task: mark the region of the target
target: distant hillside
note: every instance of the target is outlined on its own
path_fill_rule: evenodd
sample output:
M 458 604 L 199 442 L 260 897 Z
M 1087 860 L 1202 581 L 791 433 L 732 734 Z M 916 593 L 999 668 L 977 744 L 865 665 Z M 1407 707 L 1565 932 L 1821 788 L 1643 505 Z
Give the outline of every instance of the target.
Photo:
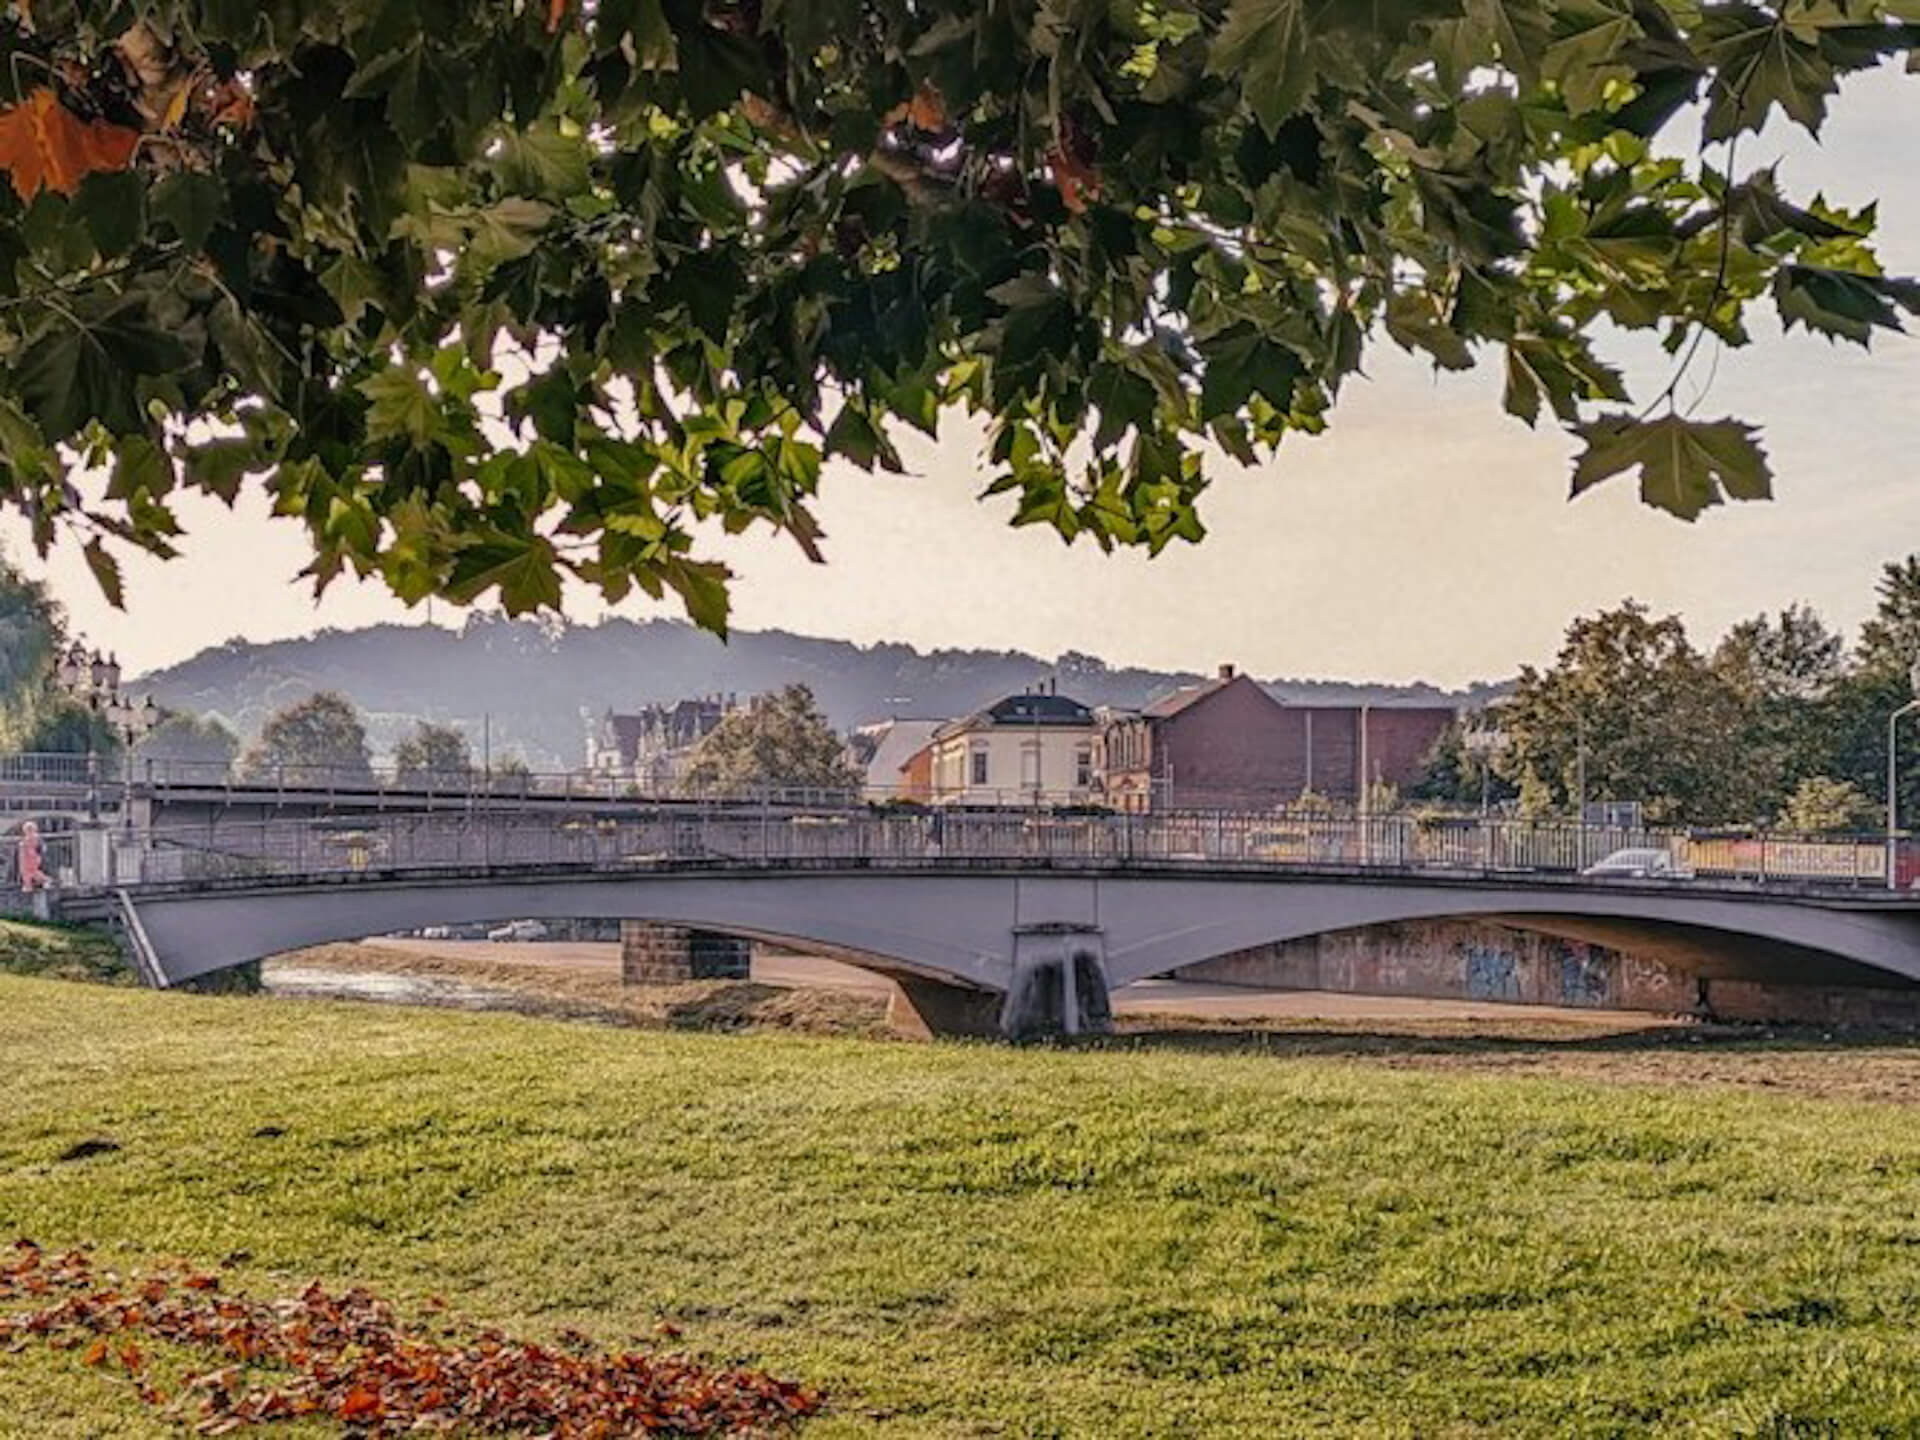
M 683 622 L 610 620 L 590 626 L 476 616 L 459 633 L 428 626 L 385 625 L 268 643 L 229 642 L 136 682 L 165 705 L 218 714 L 244 735 L 254 734 L 271 711 L 321 688 L 344 691 L 367 712 L 376 748 L 384 749 L 417 718 L 459 723 L 478 749 L 487 716 L 496 753 L 519 750 L 536 768 L 572 766 L 582 761 L 586 715 L 703 694 L 732 692 L 742 697 L 795 681 L 808 685 L 839 728 L 890 715 L 940 717 L 963 714 L 1039 680 L 1057 677 L 1060 690 L 1092 705 L 1137 706 L 1200 675 L 1110 668 L 1094 657 L 1071 652 L 1052 662 L 1016 651 L 942 650 L 924 654 L 901 643 L 870 646 L 774 631 L 736 632 L 726 645 Z M 1266 685 L 1280 699 L 1301 703 L 1478 703 L 1496 687 L 1449 693 L 1429 686 L 1392 687 L 1275 679 Z

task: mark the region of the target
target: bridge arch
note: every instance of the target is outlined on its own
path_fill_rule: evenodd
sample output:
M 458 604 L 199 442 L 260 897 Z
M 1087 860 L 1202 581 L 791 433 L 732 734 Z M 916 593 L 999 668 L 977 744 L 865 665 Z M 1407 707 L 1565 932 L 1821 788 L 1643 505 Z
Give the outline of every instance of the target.
M 448 924 L 498 923 L 516 919 L 636 919 L 831 951 L 839 958 L 891 975 L 917 976 L 986 990 L 1005 991 L 1013 968 L 1007 940 L 1018 897 L 1012 878 L 983 876 L 894 877 L 839 873 L 581 875 L 576 873 L 505 876 L 357 877 L 316 885 L 259 884 L 140 895 L 137 905 L 142 927 L 170 984 L 302 947 Z
M 133 898 L 161 971 L 175 982 L 288 950 L 441 924 L 496 923 L 517 918 L 642 920 L 820 947 L 878 970 L 1002 993 L 1012 987 L 1021 959 L 1070 934 L 1096 938 L 1109 984 L 1118 987 L 1231 953 L 1337 931 L 1414 920 L 1477 919 L 1633 950 L 1656 944 L 1678 967 L 1728 977 L 1844 984 L 1920 982 L 1920 910 L 1890 906 L 1885 895 L 1702 892 L 1672 885 L 1504 884 L 1377 874 L 1043 870 L 975 867 L 874 868 L 858 865 L 723 866 L 692 864 L 647 870 L 529 867 L 495 872 L 377 873 L 144 888 Z
M 1920 982 L 1920 914 L 1862 902 L 1760 890 L 1738 895 L 1693 893 L 1671 885 L 1499 885 L 1475 881 L 1346 876 L 1336 878 L 1294 877 L 1265 887 L 1250 875 L 1199 879 L 1161 878 L 1108 892 L 1100 904 L 1110 980 L 1115 987 L 1166 974 L 1218 956 L 1340 931 L 1421 920 L 1487 920 L 1515 928 L 1629 950 L 1653 949 L 1675 966 L 1709 975 L 1802 983 L 1896 984 Z

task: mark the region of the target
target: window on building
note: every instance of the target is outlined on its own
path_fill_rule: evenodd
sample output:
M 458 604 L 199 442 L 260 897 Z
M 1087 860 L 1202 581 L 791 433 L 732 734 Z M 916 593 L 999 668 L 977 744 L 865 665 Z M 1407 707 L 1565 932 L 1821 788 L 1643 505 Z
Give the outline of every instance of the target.
M 1021 754 L 1022 787 L 1037 789 L 1041 783 L 1041 755 L 1038 745 L 1030 742 L 1023 747 Z
M 972 749 L 970 760 L 970 783 L 975 786 L 985 786 L 988 782 L 988 751 L 983 747 Z
M 1091 746 L 1081 746 L 1076 753 L 1076 787 L 1083 789 L 1090 787 L 1093 779 L 1093 758 Z

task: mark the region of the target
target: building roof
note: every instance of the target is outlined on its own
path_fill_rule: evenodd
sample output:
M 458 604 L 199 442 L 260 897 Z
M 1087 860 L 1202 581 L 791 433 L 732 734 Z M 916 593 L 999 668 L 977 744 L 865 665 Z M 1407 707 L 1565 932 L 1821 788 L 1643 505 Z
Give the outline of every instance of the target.
M 864 766 L 867 785 L 877 787 L 897 786 L 899 773 L 911 758 L 927 745 L 945 721 L 926 719 L 894 719 L 874 725 L 860 727 L 861 731 L 874 736 L 878 742 Z
M 1148 719 L 1168 719 L 1236 684 L 1245 683 L 1278 709 L 1282 704 L 1249 677 L 1237 673 L 1230 667 L 1223 667 L 1222 673 L 1214 679 L 1176 690 L 1149 703 L 1140 713 Z
M 619 713 L 609 710 L 603 718 L 602 727 L 603 739 L 611 741 L 611 747 L 617 751 L 623 763 L 631 764 L 637 755 L 645 723 L 643 716 Z
M 714 728 L 731 707 L 731 697 L 712 696 L 643 705 L 637 712 L 606 711 L 601 722 L 601 743 L 617 750 L 624 764 L 633 764 L 649 743 L 691 744 Z
M 1028 729 L 1045 727 L 1092 728 L 1095 723 L 1094 714 L 1086 705 L 1069 697 L 1051 693 L 1024 692 L 1004 697 L 989 707 L 941 726 L 935 733 L 935 739 L 967 731 L 1003 727 Z
M 1216 679 L 1176 690 L 1149 703 L 1139 712 L 1145 717 L 1151 719 L 1166 719 L 1178 714 L 1195 704 L 1209 697 L 1233 682 L 1229 680 Z

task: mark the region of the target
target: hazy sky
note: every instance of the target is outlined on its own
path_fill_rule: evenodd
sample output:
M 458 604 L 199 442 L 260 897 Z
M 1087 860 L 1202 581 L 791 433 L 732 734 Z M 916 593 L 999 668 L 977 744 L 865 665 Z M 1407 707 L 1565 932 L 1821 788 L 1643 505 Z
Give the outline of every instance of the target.
M 1565 489 L 1572 444 L 1553 428 L 1532 433 L 1500 411 L 1498 368 L 1443 378 L 1388 345 L 1369 352 L 1370 378 L 1345 390 L 1327 436 L 1290 440 L 1276 461 L 1250 472 L 1222 460 L 1203 512 L 1211 537 L 1153 560 L 1061 545 L 1049 532 L 1008 530 L 1006 501 L 978 502 L 980 434 L 955 417 L 935 444 L 904 447 L 915 474 L 905 478 L 830 471 L 821 508 L 830 564 L 811 566 L 785 541 L 748 537 L 708 547 L 736 566 L 735 624 L 876 641 L 1098 653 L 1113 661 L 1202 670 L 1229 659 L 1260 675 L 1465 683 L 1550 657 L 1570 616 L 1632 596 L 1686 615 L 1698 638 L 1711 639 L 1736 618 L 1801 599 L 1850 628 L 1867 612 L 1880 563 L 1920 547 L 1920 339 L 1888 334 L 1868 352 L 1795 333 L 1721 355 L 1699 418 L 1733 414 L 1762 425 L 1777 479 L 1774 503 L 1722 507 L 1690 526 L 1641 508 L 1627 480 L 1569 505 Z M 214 503 L 184 507 L 190 538 L 175 563 L 129 562 L 127 614 L 106 607 L 74 551 L 35 563 L 17 522 L 0 520 L 0 545 L 50 581 L 80 631 L 136 669 L 166 664 L 234 636 L 259 639 L 423 617 L 369 587 L 338 583 L 317 606 L 296 573 L 306 561 L 304 534 L 251 500 L 232 513 Z M 1836 103 L 1821 147 L 1764 137 L 1743 147 L 1738 169 L 1784 155 L 1783 185 L 1798 196 L 1816 181 L 1836 203 L 1881 199 L 1882 251 L 1892 271 L 1920 274 L 1920 82 L 1890 70 L 1852 82 Z M 1668 372 L 1658 350 L 1619 351 L 1642 394 L 1656 393 Z M 1681 395 L 1689 400 L 1710 369 L 1707 347 Z M 569 612 L 586 619 L 603 608 L 580 595 Z M 670 613 L 629 603 L 620 614 Z

